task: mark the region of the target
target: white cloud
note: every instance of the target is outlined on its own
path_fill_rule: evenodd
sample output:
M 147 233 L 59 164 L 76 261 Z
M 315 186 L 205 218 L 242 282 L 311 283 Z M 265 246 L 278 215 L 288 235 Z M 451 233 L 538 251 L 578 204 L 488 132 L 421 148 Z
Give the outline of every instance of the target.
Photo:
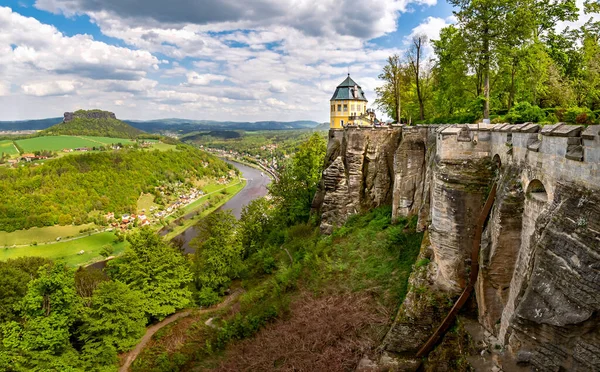
M 414 36 L 423 35 L 427 36 L 428 40 L 438 40 L 441 30 L 446 27 L 456 22 L 456 19 L 453 17 L 449 17 L 445 19 L 437 17 L 427 17 L 423 22 L 414 28 L 413 28 L 411 33 L 407 36 L 406 40 L 410 42 Z
M 64 35 L 53 26 L 42 24 L 36 19 L 23 16 L 6 7 L 0 7 L 0 39 L 0 46 L 4 47 L 6 54 L 0 59 L 5 63 L 12 62 L 13 64 L 31 66 L 37 69 L 58 74 L 73 74 L 94 79 L 111 79 L 136 80 L 145 76 L 146 71 L 158 68 L 158 60 L 148 52 L 119 47 L 96 41 L 90 35 L 77 35 L 70 37 Z
M 202 85 L 202 86 L 211 84 L 213 82 L 221 82 L 226 81 L 227 77 L 222 75 L 208 74 L 199 74 L 194 71 L 187 73 L 187 83 L 193 85 Z
M 5 82 L 0 82 L 0 97 L 9 95 L 11 90 L 10 88 L 10 84 L 4 83 Z
M 64 95 L 68 94 L 75 93 L 76 89 L 79 84 L 75 81 L 60 80 L 56 81 L 39 82 L 27 84 L 22 85 L 21 87 L 25 94 L 40 97 L 49 96 Z
M 429 6 L 436 5 L 437 0 L 369 0 L 358 2 L 351 0 L 322 0 L 318 2 L 302 0 L 246 0 L 242 2 L 234 0 L 172 0 L 166 7 L 164 1 L 154 0 L 37 0 L 35 6 L 40 9 L 70 15 L 85 13 L 104 24 L 123 21 L 133 26 L 158 24 L 169 25 L 175 28 L 180 25 L 191 24 L 206 26 L 213 30 L 221 30 L 252 29 L 275 26 L 288 26 L 296 29 L 307 35 L 320 36 L 347 35 L 366 39 L 376 37 L 395 30 L 397 17 L 400 12 L 405 12 L 410 4 Z M 147 33 L 147 38 L 153 36 Z M 265 44 L 259 41 L 258 45 Z

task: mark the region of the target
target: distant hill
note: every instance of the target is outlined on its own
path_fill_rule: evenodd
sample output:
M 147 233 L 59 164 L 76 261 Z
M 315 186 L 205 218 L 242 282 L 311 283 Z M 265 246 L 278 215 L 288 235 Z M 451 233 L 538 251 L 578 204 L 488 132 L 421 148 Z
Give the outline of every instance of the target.
M 50 127 L 42 132 L 43 135 L 78 135 L 123 138 L 135 138 L 144 132 L 116 118 L 115 114 L 111 112 L 99 110 L 79 110 L 72 113 L 68 112 L 64 114 L 63 122 Z
M 330 123 L 328 122 L 324 122 L 315 127 L 314 129 L 320 131 L 326 131 L 330 129 Z
M 58 117 L 57 118 L 53 118 L 34 120 L 12 121 L 0 121 L 0 131 L 13 131 L 36 130 L 41 130 L 45 129 L 62 121 L 62 118 Z
M 180 119 L 174 118 L 172 119 L 164 119 L 144 121 L 128 120 L 123 120 L 122 122 L 140 130 L 147 132 L 163 132 L 168 131 L 183 134 L 197 131 L 216 130 L 243 130 L 247 131 L 270 130 L 309 129 L 313 129 L 321 124 L 314 121 L 293 121 L 289 122 L 277 121 L 241 122 L 226 121 L 194 120 Z M 63 121 L 63 118 L 49 118 L 49 119 L 15 121 L 0 121 L 0 131 L 43 130 Z
M 270 130 L 311 129 L 320 124 L 314 121 L 293 121 L 289 122 L 273 121 L 244 122 L 222 121 L 200 120 L 172 119 L 159 119 L 161 120 L 141 121 L 134 121 L 128 120 L 124 121 L 135 127 L 148 132 L 161 132 L 168 131 L 182 133 L 187 133 L 196 131 L 213 130 L 243 130 L 247 131 Z

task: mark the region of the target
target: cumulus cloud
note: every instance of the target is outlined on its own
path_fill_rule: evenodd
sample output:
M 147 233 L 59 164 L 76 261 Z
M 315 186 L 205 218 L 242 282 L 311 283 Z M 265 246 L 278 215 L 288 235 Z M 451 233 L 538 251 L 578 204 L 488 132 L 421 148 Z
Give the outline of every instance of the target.
M 0 7 L 0 42 L 0 46 L 5 46 L 6 53 L 3 58 L 12 63 L 31 66 L 37 69 L 52 72 L 58 74 L 73 74 L 94 79 L 104 79 L 137 80 L 142 78 L 148 70 L 157 69 L 159 61 L 148 52 L 119 47 L 96 41 L 90 35 L 77 35 L 70 37 L 64 35 L 54 27 L 41 23 L 36 19 L 23 16 L 6 7 Z
M 430 6 L 436 4 L 436 0 L 367 0 L 359 2 L 351 0 L 321 0 L 317 3 L 303 0 L 199 0 L 195 1 L 173 0 L 166 7 L 164 2 L 159 0 L 37 0 L 35 6 L 40 9 L 68 15 L 83 13 L 94 15 L 104 14 L 112 19 L 119 18 L 133 25 L 146 25 L 150 23 L 174 25 L 188 24 L 205 25 L 219 25 L 229 29 L 253 28 L 277 25 L 286 25 L 297 29 L 308 35 L 348 35 L 361 38 L 373 38 L 395 30 L 398 13 L 406 10 L 408 5 L 417 4 Z M 147 33 L 143 36 L 148 39 L 157 34 Z
M 411 33 L 407 36 L 406 40 L 410 42 L 414 36 L 423 35 L 427 36 L 428 40 L 435 40 L 439 39 L 439 36 L 442 29 L 452 24 L 456 21 L 454 17 L 450 17 L 445 19 L 437 17 L 427 17 L 423 22 L 414 28 L 413 28 Z
M 21 87 L 25 94 L 39 97 L 64 95 L 68 94 L 75 93 L 76 89 L 79 84 L 75 81 L 59 80 L 55 81 L 39 82 L 27 84 L 22 85 Z
M 226 81 L 227 77 L 222 75 L 208 74 L 199 74 L 194 71 L 187 73 L 187 83 L 193 85 L 201 85 L 203 86 L 211 84 L 213 82 L 221 82 Z

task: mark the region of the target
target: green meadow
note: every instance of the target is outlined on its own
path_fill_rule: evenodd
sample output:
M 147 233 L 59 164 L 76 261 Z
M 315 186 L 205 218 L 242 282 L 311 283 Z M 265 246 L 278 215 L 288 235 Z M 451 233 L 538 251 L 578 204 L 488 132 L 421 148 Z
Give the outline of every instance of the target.
M 47 150 L 48 151 L 56 151 L 60 152 L 64 149 L 72 149 L 84 147 L 91 148 L 93 147 L 106 146 L 119 143 L 125 145 L 135 144 L 135 141 L 129 139 L 120 138 L 85 136 L 74 136 L 63 135 L 59 136 L 46 136 L 23 139 L 15 141 L 22 148 L 24 152 L 31 152 Z M 155 140 L 146 140 L 154 143 L 151 149 L 157 149 L 163 151 L 175 149 L 174 145 L 159 143 Z M 2 141 L 0 144 L 0 150 L 3 143 L 13 141 Z M 15 150 L 13 145 L 13 151 Z
M 8 154 L 6 155 L 12 156 L 19 155 L 19 154 L 13 143 L 13 141 L 9 140 L 4 140 L 0 141 L 0 154 L 3 153 Z
M 96 262 L 102 259 L 100 251 L 103 246 L 108 244 L 113 246 L 115 255 L 122 253 L 128 243 L 126 242 L 115 242 L 115 236 L 113 232 L 103 232 L 82 238 L 70 241 L 17 248 L 0 248 L 0 260 L 4 260 L 21 257 L 33 256 L 49 258 L 62 261 L 71 266 L 76 266 L 84 264 Z M 83 254 L 78 253 L 83 250 Z
M 81 225 L 71 225 L 61 226 L 59 225 L 43 227 L 35 227 L 25 230 L 19 230 L 12 232 L 0 231 L 0 247 L 4 247 L 16 245 L 27 245 L 37 243 L 55 242 L 57 238 L 65 239 L 69 237 L 74 237 L 80 235 L 80 231 L 86 229 L 94 228 L 97 226 L 92 223 Z

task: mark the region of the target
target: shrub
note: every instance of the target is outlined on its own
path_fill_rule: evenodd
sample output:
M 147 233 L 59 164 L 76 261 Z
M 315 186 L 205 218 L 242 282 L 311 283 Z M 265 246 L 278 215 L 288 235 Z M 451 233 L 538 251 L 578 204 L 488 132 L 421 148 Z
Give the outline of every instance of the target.
M 545 122 L 549 123 L 554 124 L 560 121 L 558 119 L 557 117 L 553 112 L 546 117 Z
M 575 124 L 583 124 L 588 125 L 593 123 L 595 119 L 594 113 L 590 109 L 586 108 L 575 107 L 571 107 L 566 110 L 564 117 L 564 121 L 568 123 Z
M 208 287 L 204 287 L 198 292 L 197 297 L 197 302 L 202 306 L 210 306 L 215 304 L 218 303 L 220 298 L 217 292 L 216 292 L 211 288 Z
M 114 253 L 114 247 L 110 244 L 105 244 L 101 249 L 99 254 L 105 258 L 106 258 L 110 256 Z
M 544 111 L 536 105 L 532 105 L 527 102 L 522 102 L 515 105 L 509 112 L 506 116 L 507 121 L 511 123 L 539 122 L 543 121 L 546 115 Z

